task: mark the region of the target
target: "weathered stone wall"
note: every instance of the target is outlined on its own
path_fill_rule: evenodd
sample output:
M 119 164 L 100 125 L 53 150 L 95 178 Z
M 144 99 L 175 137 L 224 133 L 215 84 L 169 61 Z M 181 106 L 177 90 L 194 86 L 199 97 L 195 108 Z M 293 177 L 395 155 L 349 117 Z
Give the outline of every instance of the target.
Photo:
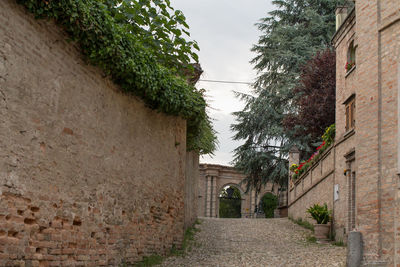
M 167 253 L 174 243 L 179 247 L 184 231 L 184 195 L 186 144 L 185 121 L 176 117 L 168 116 L 146 108 L 141 101 L 134 97 L 122 94 L 99 70 L 86 64 L 77 48 L 66 41 L 66 35 L 53 23 L 35 19 L 13 0 L 2 0 L 0 4 L 0 266 L 12 265 L 39 266 L 83 265 L 87 266 L 118 265 L 123 261 L 134 262 L 151 253 Z
M 185 206 L 185 229 L 194 224 L 197 218 L 198 201 L 199 191 L 199 155 L 194 152 L 186 152 L 186 169 L 185 192 L 185 196 L 184 200 Z

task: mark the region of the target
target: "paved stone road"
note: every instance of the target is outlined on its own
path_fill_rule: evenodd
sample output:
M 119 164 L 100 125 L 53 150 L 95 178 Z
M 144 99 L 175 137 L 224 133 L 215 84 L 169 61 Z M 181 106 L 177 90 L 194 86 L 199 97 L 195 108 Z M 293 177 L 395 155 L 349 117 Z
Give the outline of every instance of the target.
M 323 244 L 308 243 L 306 238 L 311 232 L 291 222 L 287 218 L 275 219 L 225 219 L 201 218 L 202 223 L 197 226 L 201 231 L 196 234 L 196 240 L 191 251 L 184 257 L 172 257 L 167 259 L 161 266 L 169 266 L 200 267 L 204 266 L 217 267 L 223 267 L 227 266 L 232 267 L 297 266 L 319 266 L 323 267 L 334 266 L 345 266 L 346 248 Z

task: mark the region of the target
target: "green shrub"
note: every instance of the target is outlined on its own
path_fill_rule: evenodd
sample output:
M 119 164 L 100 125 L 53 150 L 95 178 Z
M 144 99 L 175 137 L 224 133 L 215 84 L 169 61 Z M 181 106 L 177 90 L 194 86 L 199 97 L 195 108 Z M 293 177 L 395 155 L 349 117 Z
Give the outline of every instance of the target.
M 143 257 L 143 260 L 140 262 L 134 265 L 136 267 L 149 267 L 161 264 L 164 258 L 162 256 L 153 254 L 155 255 L 147 256 Z
M 271 193 L 265 193 L 261 200 L 263 210 L 266 218 L 273 218 L 274 216 L 274 210 L 277 208 L 278 204 L 278 197 Z
M 290 220 L 295 223 L 303 227 L 312 231 L 314 231 L 314 227 L 313 224 L 312 224 L 307 221 L 303 221 L 302 218 L 295 219 L 291 217 L 289 217 Z
M 316 237 L 314 236 L 309 235 L 309 236 L 306 237 L 307 241 L 311 243 L 316 243 L 317 241 Z

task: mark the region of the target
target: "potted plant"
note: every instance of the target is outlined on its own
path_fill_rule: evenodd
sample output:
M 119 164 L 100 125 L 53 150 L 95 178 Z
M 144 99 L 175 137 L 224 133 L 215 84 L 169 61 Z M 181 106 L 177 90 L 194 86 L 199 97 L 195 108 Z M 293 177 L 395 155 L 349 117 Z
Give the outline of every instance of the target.
M 316 204 L 315 204 L 306 210 L 311 216 L 312 218 L 316 220 L 316 224 L 314 226 L 314 232 L 316 239 L 320 240 L 327 239 L 329 234 L 330 226 L 329 221 L 330 223 L 331 216 L 331 212 L 328 208 L 326 202 L 323 206 Z

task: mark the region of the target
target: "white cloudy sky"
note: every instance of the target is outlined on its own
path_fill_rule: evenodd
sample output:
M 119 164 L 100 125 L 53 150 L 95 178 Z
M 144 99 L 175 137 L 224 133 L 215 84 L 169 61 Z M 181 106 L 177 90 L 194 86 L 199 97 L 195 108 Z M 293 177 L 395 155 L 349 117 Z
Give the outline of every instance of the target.
M 260 33 L 254 24 L 267 15 L 272 8 L 271 0 L 171 0 L 171 6 L 182 11 L 185 15 L 190 28 L 191 37 L 198 42 L 201 50 L 199 54 L 201 64 L 204 71 L 202 79 L 230 81 L 236 81 L 253 82 L 256 74 L 249 62 L 255 55 L 249 50 L 257 41 Z M 199 82 L 197 87 L 206 89 L 209 103 L 211 107 L 209 111 L 210 115 L 214 120 L 214 127 L 218 131 L 219 147 L 213 157 L 205 156 L 200 159 L 201 163 L 209 163 L 229 165 L 233 158 L 233 150 L 241 143 L 231 140 L 233 135 L 229 126 L 235 121 L 231 113 L 243 109 L 243 104 L 234 97 L 233 91 L 250 92 L 249 86 L 241 84 L 230 84 Z

